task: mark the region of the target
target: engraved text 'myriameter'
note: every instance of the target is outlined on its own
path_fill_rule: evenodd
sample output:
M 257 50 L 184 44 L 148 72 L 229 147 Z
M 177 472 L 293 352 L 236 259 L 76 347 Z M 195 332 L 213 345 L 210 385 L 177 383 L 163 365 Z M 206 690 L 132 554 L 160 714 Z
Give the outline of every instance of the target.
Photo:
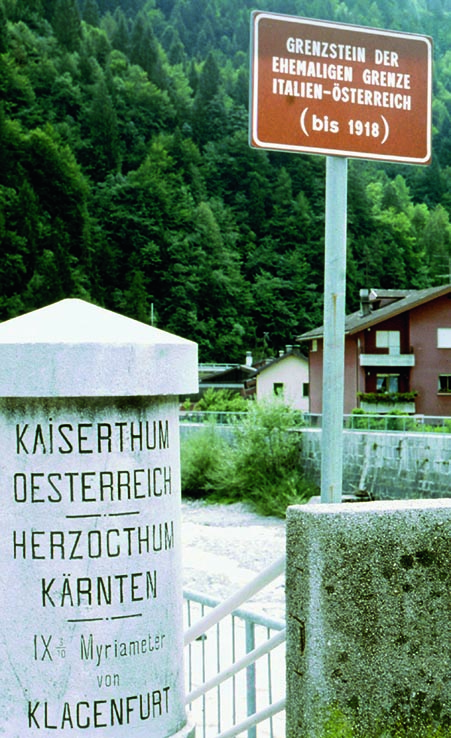
M 138 638 L 127 641 L 115 639 L 113 642 L 98 642 L 91 633 L 89 636 L 80 635 L 80 659 L 94 662 L 96 667 L 103 666 L 105 662 L 127 658 L 133 658 L 141 656 L 146 656 L 151 653 L 162 650 L 165 644 L 166 634 L 162 633 L 152 634 L 148 633 L 145 638 Z

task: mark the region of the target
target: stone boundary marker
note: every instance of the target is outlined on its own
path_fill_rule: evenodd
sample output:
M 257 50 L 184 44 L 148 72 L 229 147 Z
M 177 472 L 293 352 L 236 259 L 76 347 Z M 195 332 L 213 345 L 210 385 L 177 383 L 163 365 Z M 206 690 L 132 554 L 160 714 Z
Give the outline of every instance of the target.
M 448 728 L 451 719 L 451 499 L 296 506 L 289 508 L 287 518 L 287 738 L 320 738 L 327 734 L 327 725 L 352 725 L 355 735 L 371 738 L 400 725 L 411 728 L 413 733 L 430 724 Z
M 0 433 L 2 449 L 0 460 L 0 734 L 12 738 L 60 736 L 100 738 L 192 738 L 194 731 L 185 714 L 184 691 L 180 520 L 181 514 L 178 395 L 197 391 L 197 348 L 196 344 L 79 300 L 65 300 L 0 325 Z

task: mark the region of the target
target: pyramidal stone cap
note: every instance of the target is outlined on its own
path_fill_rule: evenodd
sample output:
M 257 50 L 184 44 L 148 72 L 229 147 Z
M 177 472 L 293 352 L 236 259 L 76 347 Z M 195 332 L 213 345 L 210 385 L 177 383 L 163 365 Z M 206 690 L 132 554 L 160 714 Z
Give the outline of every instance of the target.
M 0 324 L 0 397 L 59 397 L 158 396 L 194 393 L 198 391 L 198 373 L 197 344 L 148 325 L 78 299 L 65 299 L 56 303 Z

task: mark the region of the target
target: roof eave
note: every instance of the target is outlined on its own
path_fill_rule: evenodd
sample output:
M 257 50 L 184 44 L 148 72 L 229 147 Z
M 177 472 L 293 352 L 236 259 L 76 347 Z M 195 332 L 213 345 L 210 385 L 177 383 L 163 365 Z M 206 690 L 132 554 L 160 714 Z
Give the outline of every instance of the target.
M 356 326 L 347 327 L 346 323 L 349 323 L 359 315 L 359 313 L 353 313 L 346 317 L 344 334 L 347 335 L 354 335 L 383 321 L 399 315 L 403 313 L 414 309 L 421 305 L 443 296 L 451 292 L 451 284 L 441 286 L 443 288 L 437 288 L 427 296 L 419 296 L 417 300 L 408 301 L 405 303 L 406 298 L 400 299 L 399 302 L 392 303 L 366 316 L 361 316 L 361 320 Z M 324 334 L 324 325 L 319 328 L 305 333 L 297 337 L 296 341 L 305 342 L 323 338 Z

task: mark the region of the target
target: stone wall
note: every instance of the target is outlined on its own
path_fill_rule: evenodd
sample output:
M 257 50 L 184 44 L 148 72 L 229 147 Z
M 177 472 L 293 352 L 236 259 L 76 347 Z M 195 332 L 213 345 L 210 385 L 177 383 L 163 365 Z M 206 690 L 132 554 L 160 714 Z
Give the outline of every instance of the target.
M 366 491 L 372 499 L 442 498 L 451 496 L 451 435 L 436 433 L 417 433 L 344 431 L 344 446 L 343 493 L 348 494 Z M 303 443 L 303 459 L 307 475 L 319 485 L 321 462 L 321 431 L 317 430 L 302 431 Z
M 434 433 L 421 433 L 344 431 L 344 445 L 343 494 L 350 494 L 366 491 L 371 498 L 377 500 L 392 499 L 437 498 L 451 497 L 451 438 L 450 434 Z M 320 487 L 321 451 L 321 431 L 316 429 L 301 430 L 303 441 L 302 457 L 306 475 Z M 206 426 L 184 423 L 181 427 L 181 438 L 202 430 Z M 217 426 L 217 430 L 230 441 L 232 437 L 232 429 L 226 426 Z

